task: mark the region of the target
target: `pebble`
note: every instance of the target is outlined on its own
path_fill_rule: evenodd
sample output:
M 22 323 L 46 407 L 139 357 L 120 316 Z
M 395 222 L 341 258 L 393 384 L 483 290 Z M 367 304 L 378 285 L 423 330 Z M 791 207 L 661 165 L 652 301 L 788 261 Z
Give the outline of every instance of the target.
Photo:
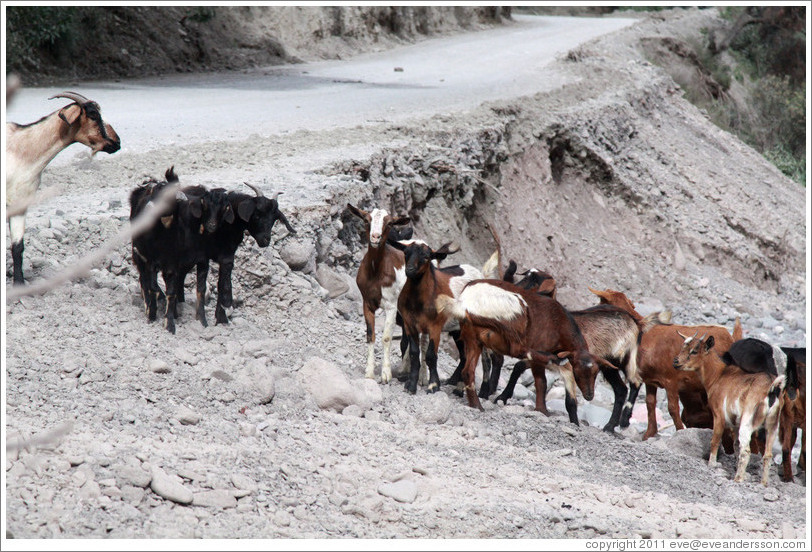
M 148 361 L 148 367 L 152 372 L 162 374 L 171 373 L 171 368 L 167 363 L 162 360 L 153 358 Z
M 274 525 L 285 527 L 289 526 L 293 520 L 292 516 L 284 510 L 280 510 L 274 515 L 273 520 Z
M 137 505 L 143 500 L 145 493 L 144 489 L 134 486 L 130 485 L 126 485 L 121 488 L 121 495 L 123 500 L 130 504 Z
M 202 417 L 199 414 L 185 406 L 180 406 L 177 411 L 175 415 L 182 425 L 194 425 L 198 424 Z
M 770 489 L 765 493 L 763 497 L 765 501 L 772 502 L 778 501 L 780 497 L 779 493 L 775 490 L 774 489 Z

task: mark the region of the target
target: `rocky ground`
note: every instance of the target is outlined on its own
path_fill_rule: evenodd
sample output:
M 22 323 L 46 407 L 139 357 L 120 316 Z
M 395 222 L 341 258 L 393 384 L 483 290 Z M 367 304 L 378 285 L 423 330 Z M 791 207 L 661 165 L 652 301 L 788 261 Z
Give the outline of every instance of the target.
M 612 393 L 602 382 L 592 404 L 579 399 L 580 427 L 568 423 L 558 382 L 548 396 L 552 417 L 533 412 L 532 386 L 519 386 L 517 400 L 476 412 L 451 392 L 407 394 L 399 382 L 384 385 L 363 378 L 366 351 L 360 296 L 352 281 L 365 249 L 358 223 L 344 210 L 347 201 L 365 208 L 380 205 L 413 216 L 416 234 L 435 244 L 455 238 L 463 249 L 449 260 L 482 264 L 494 247 L 484 223 L 497 227 L 505 256 L 554 273 L 564 305 L 577 309 L 596 303 L 586 287 L 620 289 L 645 312 L 669 308 L 676 322 L 732 324 L 740 316 L 746 335 L 793 347 L 806 344 L 805 192 L 739 140 L 721 131 L 687 102 L 666 71 L 647 62 L 645 45 L 666 37 L 685 37 L 714 19 L 713 10 L 678 10 L 649 19 L 573 50 L 555 64 L 568 84 L 534 96 L 489 103 L 471 112 L 389 124 L 180 146 L 87 161 L 83 156 L 45 172 L 73 190 L 29 211 L 24 268 L 30 280 L 49 276 L 109 240 L 127 224 L 127 194 L 149 167 L 185 166 L 184 183 L 274 179 L 286 183 L 280 205 L 299 232 L 294 237 L 277 228 L 275 243 L 263 250 L 247 238 L 236 261 L 232 324 L 202 327 L 185 307 L 175 336 L 145 321 L 128 245 L 119 246 L 85 278 L 41 295 L 6 303 L 5 528 L 16 538 L 635 538 L 803 538 L 807 535 L 805 474 L 786 484 L 773 472 L 768 489 L 758 485 L 759 460 L 751 459 L 748 482 L 733 483 L 734 459 L 723 455 L 719 468 L 707 467 L 708 430 L 663 431 L 662 436 L 642 443 L 640 422 L 616 436 L 600 431 Z M 441 377 L 457 365 L 450 347 L 442 347 Z

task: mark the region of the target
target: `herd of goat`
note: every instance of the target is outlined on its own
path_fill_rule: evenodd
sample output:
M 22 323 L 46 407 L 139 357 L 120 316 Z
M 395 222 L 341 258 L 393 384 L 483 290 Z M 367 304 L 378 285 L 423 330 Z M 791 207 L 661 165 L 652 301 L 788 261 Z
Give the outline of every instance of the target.
M 505 389 L 494 401 L 508 401 L 522 372 L 531 368 L 536 389 L 536 410 L 546 413 L 547 368 L 560 373 L 566 392 L 565 405 L 570 421 L 578 425 L 576 387 L 587 401 L 593 398 L 597 373 L 601 373 L 614 391 L 614 405 L 604 431 L 628 426 L 639 388 L 645 383 L 648 424 L 643 440 L 657 434 L 656 395 L 659 388 L 666 390 L 669 412 L 676 427 L 712 427 L 710 464 L 715 464 L 720 443 L 728 454 L 739 448 L 735 481 L 743 481 L 751 450 L 763 454 L 762 484 L 767 485 L 774 441 L 780 433 L 784 480 L 794 479 L 790 456 L 799 428 L 803 437 L 798 467 L 805 470 L 805 348 L 776 347 L 754 338 L 743 339 L 738 319 L 732 333 L 717 325 L 684 326 L 671 323 L 667 312 L 641 316 L 623 292 L 590 290 L 599 297 L 599 305 L 572 312 L 557 302 L 555 278 L 547 272 L 531 268 L 517 281 L 517 266 L 512 260 L 503 272 L 498 237 L 493 233 L 498 249 L 481 270 L 471 265 L 440 266 L 440 262 L 459 249 L 448 243 L 435 250 L 421 240 L 412 239 L 409 217 L 394 217 L 381 208 L 367 211 L 348 204 L 347 210 L 366 224 L 368 246 L 355 278 L 362 296 L 367 345 L 366 378 L 375 377 L 375 319 L 377 310 L 384 310 L 382 384 L 392 381 L 390 349 L 395 323 L 403 327 L 400 345 L 407 391 L 415 394 L 420 383 L 431 393 L 440 389 L 437 365 L 441 335 L 448 332 L 458 349 L 461 361 L 447 383 L 461 386 L 470 407 L 482 408 L 480 401 L 496 392 L 505 355 L 518 359 Z M 259 188 L 246 183 L 255 195 L 198 186 L 181 187 L 173 167 L 166 171 L 164 180 L 147 180 L 130 193 L 130 221 L 149 217 L 146 231 L 133 234 L 132 251 L 148 321 L 157 319 L 158 298 L 165 297 L 165 328 L 174 333 L 178 302 L 183 302 L 185 275 L 196 268 L 197 319 L 206 326 L 204 307 L 209 261 L 219 264 L 215 322 L 228 323 L 226 309 L 233 305 L 231 279 L 235 254 L 247 231 L 261 247 L 268 247 L 275 222 L 279 219 L 291 233 L 296 233 L 274 198 L 266 198 Z M 115 153 L 121 144 L 113 128 L 102 120 L 98 104 L 72 91 L 52 96 L 73 102 L 29 125 L 7 124 L 6 194 L 15 285 L 23 284 L 22 260 L 25 212 L 38 188 L 43 168 L 64 148 L 77 141 L 97 152 Z M 484 367 L 480 391 L 475 390 L 476 365 Z M 158 285 L 158 271 L 163 277 L 165 292 Z

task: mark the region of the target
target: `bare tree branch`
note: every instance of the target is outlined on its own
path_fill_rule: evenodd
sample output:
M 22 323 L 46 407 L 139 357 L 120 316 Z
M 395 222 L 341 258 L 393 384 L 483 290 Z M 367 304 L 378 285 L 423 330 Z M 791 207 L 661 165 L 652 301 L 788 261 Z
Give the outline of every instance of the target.
M 45 293 L 66 282 L 85 276 L 93 266 L 101 261 L 114 249 L 150 228 L 175 200 L 178 184 L 171 184 L 160 191 L 156 199 L 149 203 L 146 209 L 133 221 L 129 227 L 122 230 L 102 247 L 94 251 L 81 259 L 74 265 L 50 278 L 28 286 L 14 286 L 7 291 L 7 302 L 12 301 L 20 297 L 38 295 Z

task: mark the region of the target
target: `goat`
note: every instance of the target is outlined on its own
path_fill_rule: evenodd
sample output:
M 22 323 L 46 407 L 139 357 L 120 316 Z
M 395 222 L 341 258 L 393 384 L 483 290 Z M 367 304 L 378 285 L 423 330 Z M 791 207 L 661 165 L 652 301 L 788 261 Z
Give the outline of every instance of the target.
M 456 299 L 442 295 L 437 298 L 437 310 L 459 319 L 466 357 L 463 378 L 469 406 L 483 409 L 474 389 L 474 371 L 483 347 L 504 355 L 528 360 L 534 376 L 536 391 L 536 410 L 547 413 L 545 401 L 546 389 L 545 367 L 549 364 L 557 367 L 564 379 L 566 392 L 565 405 L 571 422 L 577 425 L 576 382 L 586 400 L 592 400 L 594 393 L 594 382 L 601 359 L 597 359 L 589 352 L 586 342 L 571 315 L 556 300 L 519 287 L 502 280 L 488 280 L 470 281 Z
M 601 364 L 599 368 L 605 379 L 613 389 L 614 401 L 612 413 L 603 430 L 611 433 L 618 424 L 627 394 L 627 388 L 619 376 L 619 371 L 622 370 L 628 381 L 640 383 L 637 371 L 637 350 L 640 334 L 639 326 L 625 310 L 608 305 L 599 305 L 587 309 L 569 312 L 582 334 L 589 350 L 594 356 L 607 362 Z M 495 400 L 506 403 L 511 396 L 520 376 L 527 368 L 524 360 L 515 365 L 505 389 Z
M 743 482 L 749 460 L 751 448 L 750 442 L 753 432 L 763 427 L 766 431 L 766 444 L 763 456 L 762 485 L 768 486 L 770 465 L 773 455 L 772 448 L 777 434 L 780 411 L 783 403 L 782 392 L 785 385 L 785 375 L 774 377 L 766 372 L 748 373 L 733 365 L 724 363 L 713 349 L 715 340 L 713 335 L 699 337 L 680 334 L 684 341 L 677 356 L 673 359 L 673 367 L 681 371 L 697 372 L 707 394 L 708 402 L 713 418 L 713 429 L 710 447 L 709 465 L 714 467 L 722 436 L 726 426 L 734 430 L 734 445 L 738 444 L 739 451 L 735 482 Z
M 10 207 L 17 203 L 26 201 L 35 194 L 40 185 L 42 172 L 57 154 L 76 141 L 90 147 L 93 155 L 101 151 L 111 154 L 120 149 L 120 139 L 112 127 L 103 121 L 98 104 L 77 93 L 65 91 L 48 99 L 67 98 L 74 102 L 32 123 L 24 125 L 11 122 L 6 123 L 6 206 Z M 9 224 L 13 269 L 13 283 L 18 286 L 24 283 L 22 264 L 24 245 L 25 215 L 25 210 L 9 218 Z
M 204 309 L 204 302 L 209 265 L 209 260 L 218 263 L 217 301 L 215 311 L 216 324 L 229 324 L 226 308 L 233 306 L 232 277 L 235 254 L 241 244 L 246 231 L 253 237 L 259 247 L 265 248 L 270 244 L 273 228 L 277 220 L 281 221 L 292 235 L 297 233 L 286 217 L 279 209 L 278 199 L 279 191 L 271 198 L 267 198 L 258 187 L 246 182 L 245 184 L 254 191 L 255 196 L 233 191 L 225 193 L 221 188 L 209 191 L 211 202 L 218 214 L 218 220 L 223 221 L 214 230 L 207 232 L 200 244 L 204 260 L 197 261 L 197 306 L 196 317 L 205 327 L 207 324 Z M 190 267 L 181 276 L 181 291 L 183 278 Z
M 805 417 L 806 406 L 805 369 L 805 357 L 803 362 L 798 362 L 795 354 L 787 354 L 786 384 L 783 394 L 783 403 L 780 413 L 779 436 L 782 449 L 782 463 L 783 479 L 788 482 L 793 481 L 793 472 L 791 462 L 791 452 L 795 445 L 798 429 L 802 430 L 802 439 L 801 450 L 798 460 L 798 467 L 805 471 L 806 442 Z
M 440 261 L 458 250 L 448 242 L 435 251 L 424 242 L 417 241 L 409 244 L 397 242 L 392 245 L 403 252 L 406 281 L 398 298 L 397 308 L 402 318 L 404 331 L 410 356 L 410 371 L 405 386 L 409 393 L 416 393 L 420 367 L 420 352 L 419 343 L 421 336 L 426 335 L 428 339 L 425 360 L 429 374 L 427 393 L 433 393 L 439 390 L 440 383 L 437 371 L 437 363 L 440 337 L 449 316 L 436 308 L 436 298 L 443 296 L 454 298 L 467 282 L 483 276 L 478 269 L 470 265 L 459 265 L 440 268 L 431 261 Z
M 157 298 L 159 291 L 157 284 L 157 270 L 162 272 L 166 287 L 165 328 L 175 334 L 175 318 L 177 314 L 177 300 L 184 273 L 204 259 L 203 242 L 206 231 L 210 234 L 216 230 L 223 217 L 223 209 L 213 209 L 214 202 L 204 200 L 208 192 L 202 194 L 197 190 L 190 190 L 191 197 L 178 190 L 175 203 L 170 211 L 161 214 L 161 218 L 146 232 L 133 237 L 132 244 L 133 261 L 139 273 L 139 280 L 148 320 L 154 322 L 157 312 Z M 154 199 L 168 186 L 178 184 L 178 179 L 173 166 L 165 172 L 165 181 L 161 182 L 153 180 L 145 182 L 130 193 L 130 221 L 134 220 L 141 212 L 150 207 Z
M 368 247 L 357 272 L 356 282 L 361 293 L 363 302 L 363 312 L 366 325 L 366 339 L 368 346 L 367 364 L 365 378 L 374 378 L 375 358 L 374 352 L 375 338 L 375 313 L 380 308 L 384 309 L 385 317 L 382 341 L 383 355 L 383 365 L 381 371 L 381 383 L 388 383 L 392 378 L 390 352 L 393 329 L 396 321 L 398 297 L 406 281 L 404 253 L 389 243 L 388 238 L 392 227 L 408 223 L 411 220 L 407 216 L 393 217 L 385 210 L 376 208 L 370 213 L 348 203 L 347 208 L 352 214 L 365 221 L 367 227 Z
M 692 372 L 672 370 L 673 358 L 678 354 L 683 342 L 678 332 L 688 333 L 695 331 L 714 336 L 718 353 L 723 354 L 735 340 L 741 337 L 742 330 L 738 318 L 732 336 L 724 326 L 711 325 L 691 326 L 676 325 L 655 320 L 647 326 L 642 316 L 636 311 L 633 303 L 621 292 L 610 290 L 599 291 L 588 288 L 599 297 L 602 304 L 611 304 L 625 309 L 644 328 L 638 348 L 638 367 L 640 379 L 646 384 L 647 429 L 641 439 L 646 440 L 658 433 L 656 418 L 656 396 L 658 388 L 662 387 L 666 391 L 669 413 L 677 430 L 687 427 L 712 427 L 712 417 L 708 409 L 706 392 L 698 376 Z M 630 383 L 629 396 L 621 414 L 620 427 L 627 427 L 640 388 L 640 384 Z M 679 406 L 681 400 L 683 405 L 682 417 Z M 732 450 L 726 443 L 725 450 Z

